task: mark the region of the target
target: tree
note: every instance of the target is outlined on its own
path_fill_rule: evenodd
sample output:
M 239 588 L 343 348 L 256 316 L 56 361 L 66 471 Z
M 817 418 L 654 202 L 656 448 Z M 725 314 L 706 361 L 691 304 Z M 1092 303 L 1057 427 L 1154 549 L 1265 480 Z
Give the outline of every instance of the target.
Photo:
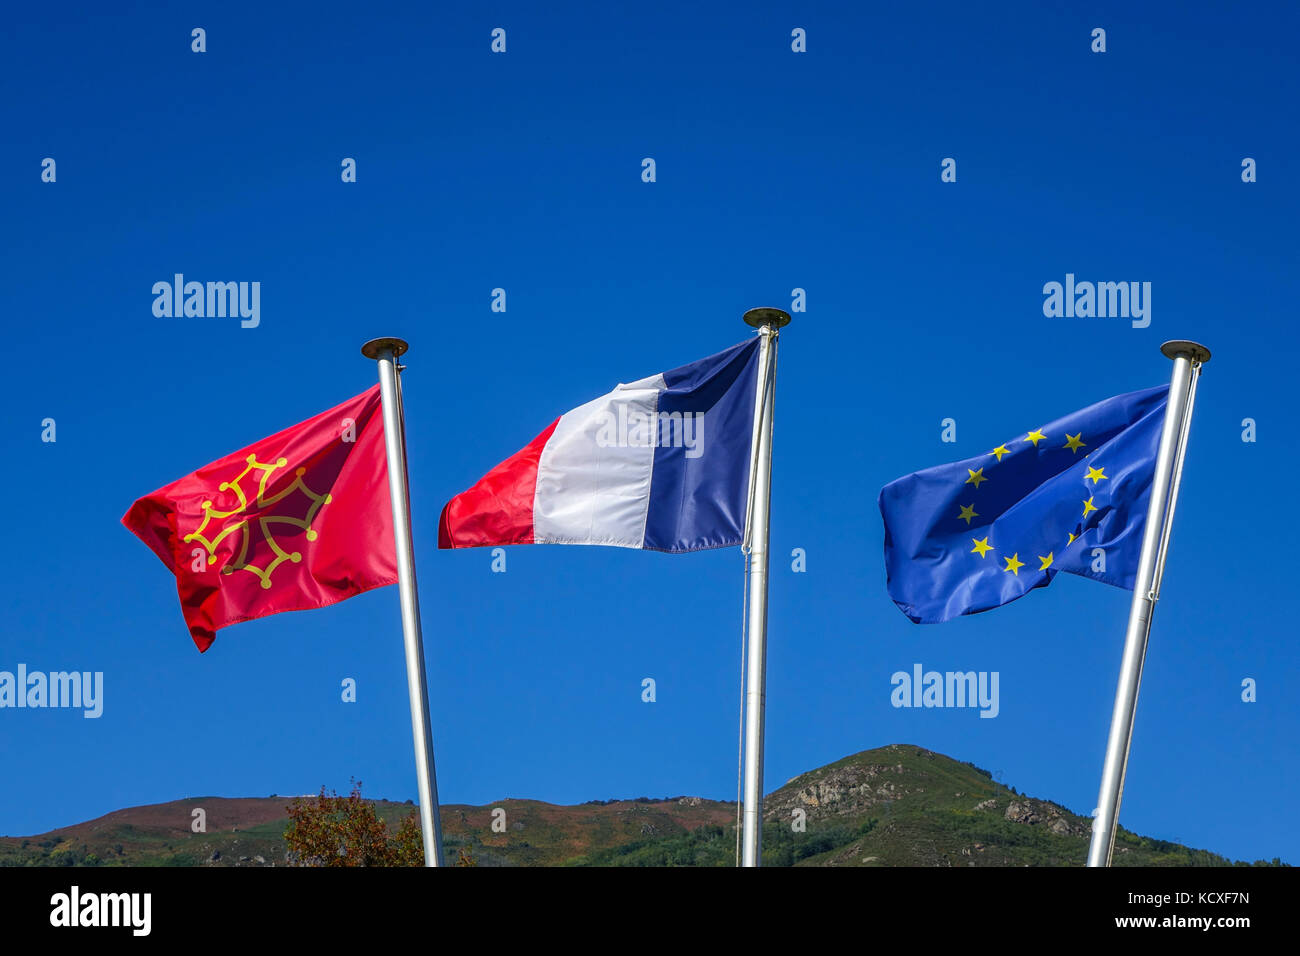
M 424 862 L 423 838 L 418 813 L 413 810 L 402 819 L 394 835 L 379 816 L 373 802 L 361 798 L 361 781 L 354 781 L 350 794 L 343 798 L 333 791 L 328 794 L 323 786 L 316 798 L 296 798 L 287 809 L 291 823 L 284 833 L 291 863 L 301 866 L 422 866 Z M 476 866 L 477 862 L 467 848 L 462 848 L 457 866 Z
M 413 822 L 418 841 L 419 825 L 409 817 L 403 821 L 395 837 L 390 837 L 388 826 L 378 815 L 373 803 L 362 798 L 360 781 L 355 781 L 348 797 L 340 797 L 335 790 L 327 794 L 323 786 L 316 798 L 296 798 L 287 809 L 291 823 L 284 834 L 291 862 L 304 866 L 382 866 L 417 865 L 409 859 L 410 829 Z

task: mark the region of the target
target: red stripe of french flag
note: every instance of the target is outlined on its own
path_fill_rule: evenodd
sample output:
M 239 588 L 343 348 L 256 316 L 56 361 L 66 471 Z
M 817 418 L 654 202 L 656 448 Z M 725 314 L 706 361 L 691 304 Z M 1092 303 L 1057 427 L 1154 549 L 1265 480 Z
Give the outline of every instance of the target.
M 439 526 L 439 547 L 444 549 L 513 544 L 530 544 L 535 542 L 534 506 L 538 469 L 542 452 L 558 424 L 557 420 L 521 450 L 492 469 L 474 486 L 449 501 L 442 511 Z

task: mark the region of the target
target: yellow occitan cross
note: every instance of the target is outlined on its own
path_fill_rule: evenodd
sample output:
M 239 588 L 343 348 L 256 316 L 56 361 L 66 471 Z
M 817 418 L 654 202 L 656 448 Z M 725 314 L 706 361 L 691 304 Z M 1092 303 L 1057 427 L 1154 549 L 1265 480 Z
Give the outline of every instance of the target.
M 217 545 L 234 531 L 243 530 L 239 552 L 235 560 L 221 568 L 221 573 L 230 574 L 237 570 L 247 570 L 259 577 L 263 589 L 272 588 L 271 576 L 276 568 L 285 561 L 298 564 L 303 558 L 300 552 L 285 552 L 279 545 L 269 527 L 270 523 L 282 523 L 305 531 L 308 542 L 317 540 L 318 534 L 311 526 L 320 508 L 333 500 L 330 494 L 319 495 L 307 488 L 302 479 L 306 471 L 305 467 L 296 469 L 294 481 L 275 495 L 266 498 L 266 486 L 273 472 L 288 465 L 287 459 L 281 457 L 274 463 L 259 463 L 254 455 L 248 455 L 245 469 L 231 481 L 220 483 L 218 492 L 232 491 L 239 500 L 239 506 L 229 511 L 220 511 L 213 508 L 210 500 L 202 501 L 203 520 L 195 531 L 184 536 L 183 542 L 199 541 L 203 544 L 209 561 L 215 561 Z M 263 569 L 247 563 L 250 534 L 248 516 L 226 525 L 210 542 L 203 534 L 211 521 L 218 521 L 244 514 L 249 509 L 250 501 L 240 482 L 254 470 L 261 472 L 256 495 L 252 503 L 258 510 L 274 505 L 298 489 L 312 501 L 305 518 L 277 515 L 257 516 L 257 526 L 276 557 Z
M 1071 437 L 1067 432 L 1067 442 L 1063 447 L 1069 448 L 1072 452 L 1077 453 L 1078 448 L 1083 447 L 1087 444 L 1081 441 L 1081 432 Z
M 983 467 L 977 470 L 967 469 L 970 475 L 964 484 L 973 484 L 978 490 L 980 483 L 988 480 L 983 474 Z
M 982 558 L 986 557 L 988 551 L 995 550 L 988 543 L 988 538 L 987 536 L 982 539 L 972 539 L 974 546 L 971 553 L 978 553 Z
M 1018 577 L 1018 572 L 1019 568 L 1024 566 L 1024 563 L 1018 560 L 1018 552 L 1012 556 L 1004 559 L 1008 565 L 1002 570 L 1011 572 Z
M 972 518 L 979 516 L 977 512 L 974 512 L 973 504 L 968 506 L 960 506 L 961 512 L 958 517 L 959 520 L 964 519 L 969 527 Z

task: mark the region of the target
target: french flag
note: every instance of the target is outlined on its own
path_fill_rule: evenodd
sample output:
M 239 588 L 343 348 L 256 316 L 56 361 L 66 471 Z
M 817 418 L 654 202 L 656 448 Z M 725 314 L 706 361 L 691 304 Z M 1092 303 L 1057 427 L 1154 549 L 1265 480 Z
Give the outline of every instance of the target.
M 625 384 L 560 416 L 523 449 L 496 466 L 472 487 L 447 502 L 440 519 L 439 548 L 456 548 L 536 543 L 602 545 L 670 552 L 685 552 L 741 544 L 746 523 L 760 342 L 756 338 L 685 366 Z

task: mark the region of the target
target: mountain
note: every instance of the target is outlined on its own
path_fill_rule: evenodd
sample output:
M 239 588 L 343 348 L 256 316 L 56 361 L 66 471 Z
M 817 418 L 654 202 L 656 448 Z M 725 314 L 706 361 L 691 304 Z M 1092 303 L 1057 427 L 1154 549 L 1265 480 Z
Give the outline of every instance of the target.
M 1078 866 L 1086 859 L 1091 820 L 1050 801 L 1027 797 L 993 780 L 987 771 L 919 747 L 899 744 L 861 752 L 794 778 L 767 797 L 764 806 L 764 861 L 766 865 L 838 866 Z M 461 847 L 468 847 L 481 866 L 603 865 L 730 865 L 734 864 L 736 804 L 693 797 L 643 798 L 560 806 L 532 800 L 507 799 L 483 806 L 445 805 L 441 809 L 446 857 L 455 860 Z M 116 811 L 97 819 L 33 837 L 0 837 L 0 865 L 284 865 L 288 797 L 265 798 L 198 797 Z M 1121 829 L 1116 839 L 1115 866 L 1244 866 L 1207 851 L 1138 836 Z M 414 811 L 413 805 L 374 800 L 379 815 L 392 824 Z M 196 809 L 204 812 L 206 832 L 191 831 Z

